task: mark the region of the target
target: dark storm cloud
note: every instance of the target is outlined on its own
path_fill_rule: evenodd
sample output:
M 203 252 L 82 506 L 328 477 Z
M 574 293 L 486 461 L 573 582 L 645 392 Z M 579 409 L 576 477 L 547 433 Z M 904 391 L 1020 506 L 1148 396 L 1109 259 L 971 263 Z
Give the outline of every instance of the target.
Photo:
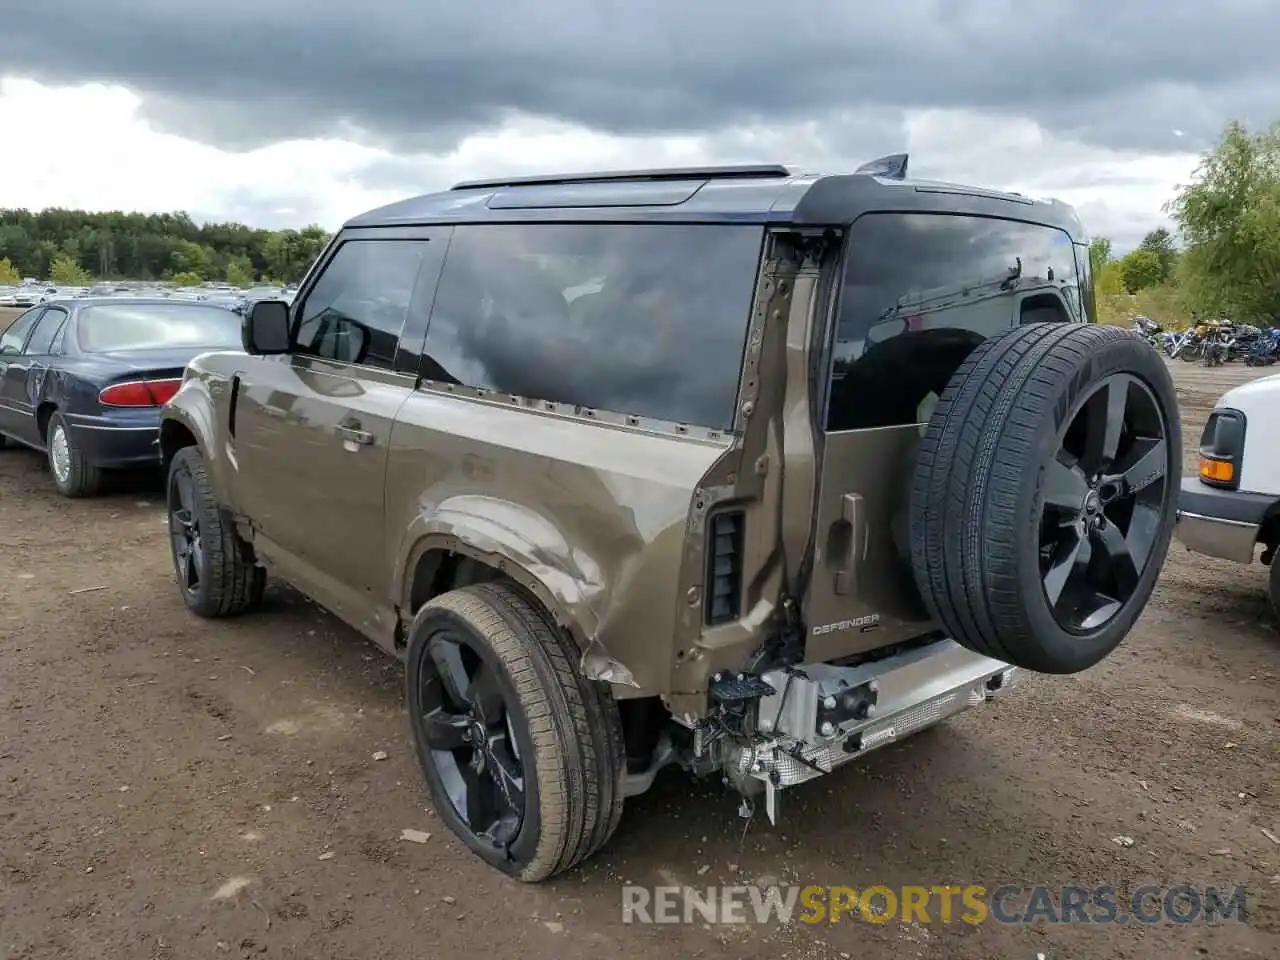
M 1001 0 L 902 0 L 890 6 L 819 0 L 792 6 L 759 0 L 688 0 L 443 3 L 418 0 L 367 0 L 351 4 L 310 0 L 225 0 L 216 4 L 171 0 L 39 0 L 6 13 L 0 39 L 1 69 L 49 82 L 116 81 L 142 91 L 149 114 L 165 129 L 223 146 L 246 147 L 284 138 L 365 132 L 376 142 L 404 150 L 437 150 L 516 111 L 573 121 L 610 133 L 691 132 L 748 122 L 796 120 L 842 107 L 965 107 L 1016 113 L 1111 146 L 1175 151 L 1215 136 L 1224 118 L 1280 101 L 1273 39 L 1280 34 L 1280 5 L 1270 0 L 1220 0 L 1215 4 L 1088 0 L 1051 7 Z

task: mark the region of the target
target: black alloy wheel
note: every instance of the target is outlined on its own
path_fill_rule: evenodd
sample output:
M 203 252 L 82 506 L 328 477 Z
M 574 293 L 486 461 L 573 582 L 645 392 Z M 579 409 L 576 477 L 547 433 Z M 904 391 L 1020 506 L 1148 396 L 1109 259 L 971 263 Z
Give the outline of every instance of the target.
M 168 500 L 169 512 L 169 529 L 175 570 L 179 584 L 186 594 L 193 596 L 199 595 L 205 575 L 206 557 L 194 484 L 190 471 L 172 471 L 169 480 Z
M 1044 591 L 1055 621 L 1066 631 L 1081 633 L 1095 631 L 1112 619 L 1133 597 L 1160 539 L 1171 453 L 1168 427 L 1154 393 L 1140 378 L 1119 372 L 1094 384 L 1059 436 L 1058 450 L 1046 473 L 1044 505 L 1040 531 L 1041 574 Z
M 171 460 L 166 487 L 167 518 L 174 569 L 184 603 L 193 613 L 206 618 L 233 616 L 255 608 L 262 600 L 266 579 L 266 570 L 255 562 L 250 546 L 241 539 L 229 514 L 220 507 L 200 452 L 193 446 L 178 450 Z
M 490 865 L 525 882 L 538 882 L 565 871 L 602 848 L 616 829 L 622 813 L 626 759 L 619 712 L 606 686 L 581 676 L 577 644 L 537 600 L 512 583 L 497 581 L 460 587 L 430 599 L 415 615 L 408 632 L 406 658 L 406 699 L 415 749 L 438 817 L 467 848 Z
M 430 749 L 436 773 L 453 809 L 475 839 L 504 854 L 519 832 L 525 817 L 525 779 L 513 722 L 513 711 L 502 691 L 496 667 L 462 635 L 444 628 L 429 639 L 426 654 L 418 663 L 419 711 L 413 718 L 417 735 Z
M 909 517 L 912 569 L 924 604 L 956 642 L 987 657 L 1044 674 L 1072 674 L 1090 668 L 1112 652 L 1133 627 L 1152 594 L 1171 541 L 1182 466 L 1181 428 L 1176 392 L 1166 361 L 1139 336 L 1119 328 L 1084 323 L 1025 324 L 981 343 L 952 375 L 917 449 Z

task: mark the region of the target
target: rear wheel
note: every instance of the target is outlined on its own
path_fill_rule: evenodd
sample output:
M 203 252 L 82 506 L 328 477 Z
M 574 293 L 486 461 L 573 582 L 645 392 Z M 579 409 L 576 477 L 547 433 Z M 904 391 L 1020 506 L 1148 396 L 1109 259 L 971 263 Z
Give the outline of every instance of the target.
M 61 494 L 70 498 L 88 497 L 97 493 L 101 485 L 102 471 L 87 461 L 76 445 L 67 424 L 60 414 L 54 413 L 49 421 L 46 436 L 46 448 L 49 467 L 56 487 Z
M 408 644 L 406 697 L 415 744 L 437 813 L 471 851 L 497 868 L 526 882 L 540 881 L 574 866 L 603 846 L 617 827 L 623 804 L 622 785 L 626 761 L 617 706 L 602 685 L 581 677 L 572 640 L 515 586 L 497 582 L 455 590 L 429 601 L 416 616 Z
M 195 446 L 178 450 L 171 462 L 167 482 L 168 521 L 175 572 L 184 602 L 197 615 L 209 618 L 233 616 L 245 612 L 258 604 L 263 596 L 266 576 L 265 570 L 248 558 L 244 543 L 216 500 L 199 450 Z
M 1081 324 L 1050 324 L 1019 328 L 983 343 L 956 372 L 937 406 L 920 445 L 911 497 L 911 555 L 918 587 L 931 612 L 960 644 L 997 659 L 1044 673 L 1073 673 L 1097 664 L 1122 640 L 1146 605 L 1166 555 L 1174 523 L 1181 462 L 1181 441 L 1176 399 L 1170 375 L 1160 357 L 1138 337 L 1125 330 Z

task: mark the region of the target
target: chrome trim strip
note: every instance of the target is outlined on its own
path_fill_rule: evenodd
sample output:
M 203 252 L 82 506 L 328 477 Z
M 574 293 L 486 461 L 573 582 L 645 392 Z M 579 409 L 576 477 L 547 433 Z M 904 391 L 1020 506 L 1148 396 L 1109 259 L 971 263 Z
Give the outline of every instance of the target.
M 159 426 L 134 427 L 108 426 L 72 422 L 71 425 L 78 429 L 119 432 L 158 432 Z
M 1178 510 L 1176 516 L 1177 521 L 1184 519 L 1195 520 L 1230 526 L 1251 528 L 1256 529 L 1259 525 L 1256 523 L 1227 519 Z

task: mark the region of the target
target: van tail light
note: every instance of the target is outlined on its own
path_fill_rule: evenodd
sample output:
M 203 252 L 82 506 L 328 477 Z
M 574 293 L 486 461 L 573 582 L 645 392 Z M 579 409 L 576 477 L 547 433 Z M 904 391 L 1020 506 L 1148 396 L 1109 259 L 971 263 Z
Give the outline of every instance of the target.
M 131 381 L 112 385 L 103 389 L 99 395 L 99 402 L 104 405 L 118 407 L 154 407 L 163 406 L 175 395 L 182 383 L 181 378 L 167 378 L 165 379 Z
M 715 514 L 709 520 L 710 534 L 708 557 L 706 618 L 709 626 L 732 621 L 740 615 L 743 571 L 744 515 L 742 511 L 737 510 Z

